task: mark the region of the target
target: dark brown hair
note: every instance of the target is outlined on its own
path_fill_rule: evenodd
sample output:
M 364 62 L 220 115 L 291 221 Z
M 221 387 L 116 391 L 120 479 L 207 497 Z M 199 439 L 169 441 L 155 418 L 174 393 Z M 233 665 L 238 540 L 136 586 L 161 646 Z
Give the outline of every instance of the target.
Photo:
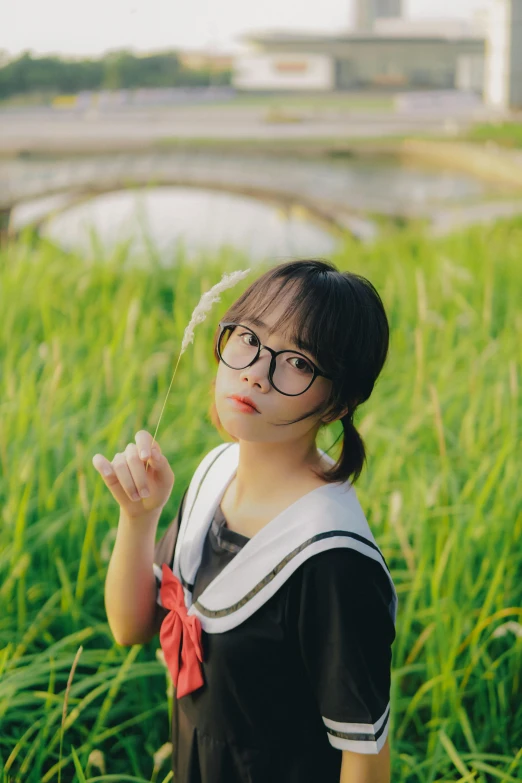
M 354 273 L 339 271 L 331 261 L 312 259 L 297 259 L 277 265 L 258 277 L 219 319 L 241 322 L 243 318 L 256 317 L 261 318 L 284 296 L 288 306 L 268 334 L 281 330 L 301 350 L 310 352 L 320 368 L 333 378 L 330 395 L 323 403 L 299 418 L 282 424 L 294 423 L 315 414 L 326 415 L 333 421 L 347 406 L 350 410 L 341 419 L 343 427 L 343 447 L 339 459 L 330 469 L 315 473 L 323 480 L 329 482 L 343 482 L 350 479 L 353 484 L 361 473 L 366 457 L 364 443 L 353 422 L 353 417 L 358 405 L 368 399 L 387 356 L 389 341 L 389 325 L 381 298 L 372 284 L 365 278 Z M 238 440 L 225 431 L 218 416 L 213 393 L 209 413 L 212 423 L 226 439 Z M 220 329 L 218 325 L 215 333 L 213 350 L 216 363 L 220 362 L 217 347 Z M 215 378 L 212 385 L 213 392 L 215 387 Z

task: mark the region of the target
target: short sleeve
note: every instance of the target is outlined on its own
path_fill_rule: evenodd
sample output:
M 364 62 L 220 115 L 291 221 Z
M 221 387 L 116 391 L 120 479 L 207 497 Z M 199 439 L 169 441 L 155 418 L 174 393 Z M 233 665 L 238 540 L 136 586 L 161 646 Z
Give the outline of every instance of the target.
M 385 742 L 389 727 L 392 644 L 395 637 L 395 626 L 392 606 L 393 590 L 390 580 L 380 562 L 351 548 L 339 547 L 316 554 L 303 563 L 297 613 L 297 640 L 305 670 L 316 698 L 329 741 L 334 748 L 366 754 L 377 754 Z
M 153 567 L 154 573 L 156 580 L 156 603 L 163 607 L 159 592 L 162 581 L 162 564 L 165 563 L 172 569 L 176 543 L 183 512 L 184 504 L 188 489 L 188 486 L 184 492 L 175 516 L 170 523 L 159 540 L 155 543 Z

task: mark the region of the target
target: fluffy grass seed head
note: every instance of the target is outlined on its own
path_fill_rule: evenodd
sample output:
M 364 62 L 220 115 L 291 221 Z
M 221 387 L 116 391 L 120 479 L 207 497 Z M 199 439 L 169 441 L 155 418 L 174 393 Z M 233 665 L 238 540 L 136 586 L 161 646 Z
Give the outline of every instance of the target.
M 250 272 L 250 268 L 238 271 L 223 275 L 222 279 L 208 291 L 203 293 L 196 307 L 193 312 L 189 323 L 185 329 L 181 348 L 171 381 L 165 399 L 153 439 L 152 447 L 154 443 L 168 395 L 174 379 L 179 361 L 181 356 L 189 344 L 193 342 L 195 326 L 204 321 L 213 304 L 220 301 L 220 295 L 223 291 L 232 287 Z M 149 463 L 147 461 L 146 469 L 147 471 Z
M 184 352 L 189 343 L 193 341 L 194 329 L 195 325 L 205 320 L 207 314 L 211 308 L 213 303 L 220 301 L 220 295 L 222 291 L 232 287 L 249 273 L 250 269 L 237 271 L 229 274 L 225 274 L 220 281 L 207 292 L 203 293 L 199 302 L 192 314 L 191 320 L 185 330 L 180 355 Z

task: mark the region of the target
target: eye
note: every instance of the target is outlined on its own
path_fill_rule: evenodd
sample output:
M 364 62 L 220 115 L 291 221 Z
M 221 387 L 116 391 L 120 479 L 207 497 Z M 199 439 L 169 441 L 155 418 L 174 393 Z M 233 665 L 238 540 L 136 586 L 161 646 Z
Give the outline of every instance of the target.
M 293 356 L 289 361 L 295 361 L 297 365 L 293 365 L 296 370 L 303 374 L 308 374 L 313 373 L 313 369 L 309 363 L 300 356 Z M 300 363 L 300 366 L 296 366 Z
M 248 332 L 244 332 L 239 335 L 240 338 L 246 337 L 247 339 L 250 338 L 253 340 L 253 343 L 248 343 L 250 342 L 244 341 L 244 342 L 249 345 L 255 346 L 257 345 L 257 341 L 255 337 L 252 333 Z

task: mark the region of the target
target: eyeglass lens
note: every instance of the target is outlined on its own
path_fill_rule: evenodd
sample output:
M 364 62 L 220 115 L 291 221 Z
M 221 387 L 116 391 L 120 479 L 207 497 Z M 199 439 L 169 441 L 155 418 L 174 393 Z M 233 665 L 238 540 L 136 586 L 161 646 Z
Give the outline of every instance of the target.
M 304 392 L 310 384 L 314 375 L 314 368 L 304 357 L 291 351 L 284 351 L 276 357 L 276 362 L 272 380 L 275 388 L 286 394 L 295 395 Z M 249 365 L 255 357 L 258 350 L 259 344 L 257 337 L 252 331 L 245 327 L 237 325 L 223 328 L 218 347 L 220 356 L 227 365 L 234 369 L 242 369 Z

